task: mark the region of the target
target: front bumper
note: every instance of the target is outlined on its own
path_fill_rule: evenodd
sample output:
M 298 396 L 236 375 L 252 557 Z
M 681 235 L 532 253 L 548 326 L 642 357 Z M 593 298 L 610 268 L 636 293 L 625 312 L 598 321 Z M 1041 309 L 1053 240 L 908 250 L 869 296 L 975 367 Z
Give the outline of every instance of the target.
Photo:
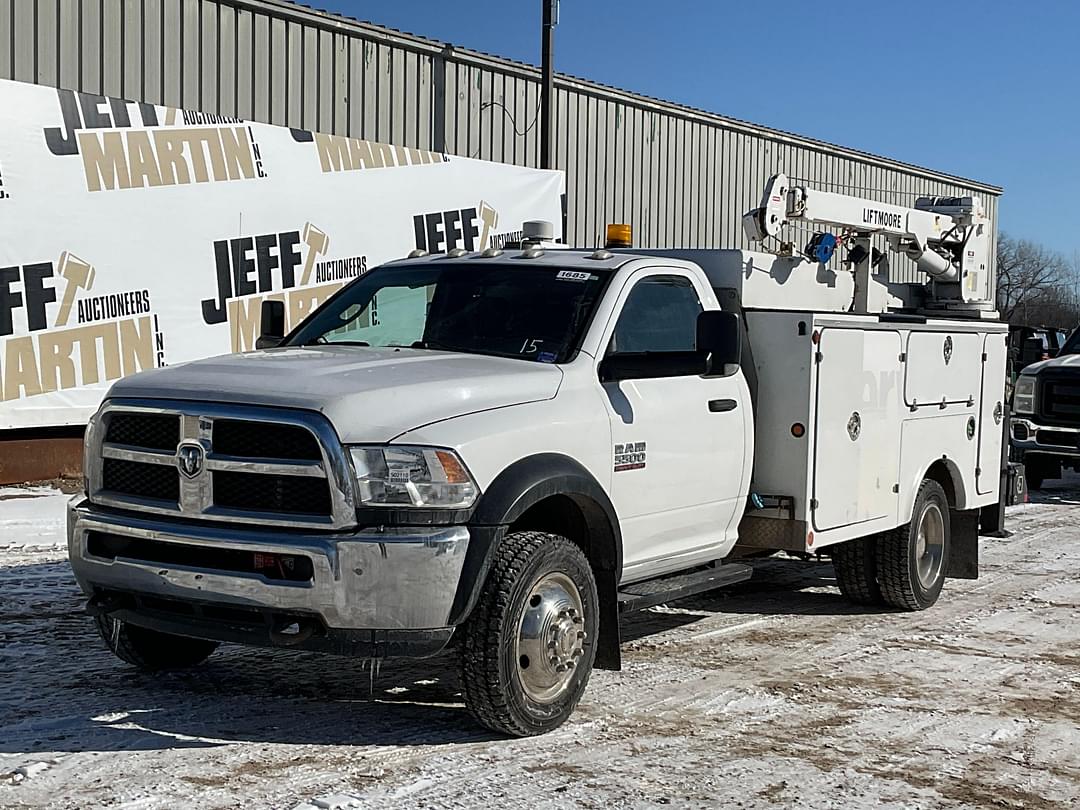
M 1080 458 L 1080 427 L 1048 426 L 1040 424 L 1027 416 L 1018 416 L 1014 415 L 1011 420 L 1010 431 L 1010 442 L 1018 461 L 1028 455 L 1041 454 L 1061 457 Z
M 216 640 L 327 651 L 369 657 L 422 656 L 439 652 L 452 635 L 451 615 L 471 535 L 465 526 L 365 528 L 347 534 L 253 529 L 166 520 L 98 508 L 84 500 L 68 506 L 69 557 L 77 582 L 90 599 L 89 610 L 167 632 Z M 310 577 L 300 581 L 279 579 L 243 562 L 259 554 L 310 560 Z M 109 544 L 123 549 L 115 554 L 101 551 Z M 221 566 L 223 552 L 228 560 L 226 571 Z

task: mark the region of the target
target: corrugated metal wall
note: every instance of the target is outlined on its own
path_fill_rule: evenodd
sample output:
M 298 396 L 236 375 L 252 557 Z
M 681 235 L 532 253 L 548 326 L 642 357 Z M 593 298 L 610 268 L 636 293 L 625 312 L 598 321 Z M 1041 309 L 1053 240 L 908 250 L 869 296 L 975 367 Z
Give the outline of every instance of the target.
M 280 0 L 0 0 L 0 78 L 9 78 L 479 158 L 533 166 L 538 164 L 538 69 L 312 10 Z M 980 194 L 996 224 L 998 188 L 566 77 L 557 79 L 556 162 L 567 175 L 568 241 L 589 247 L 600 242 L 606 222 L 631 222 L 639 246 L 744 246 L 740 214 L 757 203 L 766 178 L 779 168 L 816 186 L 906 205 L 920 194 Z M 900 279 L 917 280 L 907 263 Z

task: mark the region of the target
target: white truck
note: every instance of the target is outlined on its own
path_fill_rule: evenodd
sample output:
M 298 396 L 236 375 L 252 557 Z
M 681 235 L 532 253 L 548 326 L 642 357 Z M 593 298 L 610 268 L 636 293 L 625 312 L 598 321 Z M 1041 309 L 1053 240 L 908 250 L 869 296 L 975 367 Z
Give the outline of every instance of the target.
M 774 252 L 567 250 L 528 238 L 519 249 L 415 257 L 381 266 L 352 282 L 285 337 L 280 303 L 265 304 L 261 350 L 142 373 L 116 382 L 86 433 L 86 493 L 69 511 L 70 560 L 104 640 L 121 659 L 148 670 L 197 665 L 223 641 L 372 657 L 427 656 L 455 647 L 465 702 L 480 724 L 510 735 L 542 734 L 567 720 L 595 667 L 619 668 L 619 614 L 749 578 L 753 568 L 738 559 L 773 552 L 832 556 L 841 592 L 857 602 L 920 611 L 936 602 L 946 577 L 977 577 L 979 525 L 1000 522 L 1006 331 L 989 304 L 992 233 L 977 198 L 922 199 L 911 209 L 795 187 L 779 174 L 743 224 L 754 239 L 774 241 L 787 224 L 827 222 L 841 235 L 816 234 L 801 256 L 782 241 Z M 872 244 L 879 234 L 931 276 L 928 285 L 888 285 L 883 276 L 889 258 Z

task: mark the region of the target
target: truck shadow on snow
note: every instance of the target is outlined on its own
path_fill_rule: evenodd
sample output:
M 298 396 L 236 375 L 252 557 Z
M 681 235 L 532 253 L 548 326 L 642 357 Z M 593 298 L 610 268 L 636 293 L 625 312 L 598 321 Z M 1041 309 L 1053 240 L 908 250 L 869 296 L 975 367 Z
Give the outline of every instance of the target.
M 806 562 L 778 557 L 752 561 L 755 570 L 752 578 L 740 584 L 686 598 L 665 607 L 624 618 L 622 624 L 622 639 L 626 643 L 698 622 L 717 614 L 729 614 L 767 616 L 790 615 L 821 616 L 872 615 L 894 612 L 890 609 L 856 605 L 846 600 L 837 590 L 833 567 L 830 562 Z M 624 652 L 624 660 L 633 655 L 632 651 Z
M 21 754 L 212 747 L 236 743 L 276 743 L 326 745 L 433 745 L 489 741 L 497 738 L 473 723 L 461 702 L 453 652 L 422 661 L 388 661 L 377 667 L 366 661 L 308 653 L 222 646 L 201 668 L 153 675 L 138 672 L 112 657 L 81 610 L 82 600 L 65 561 L 0 568 L 0 666 L 10 674 L 0 706 L 0 753 Z M 848 603 L 835 591 L 831 564 L 769 559 L 755 563 L 758 572 L 747 584 L 675 602 L 675 610 L 650 611 L 623 618 L 623 640 L 629 642 L 725 613 L 754 614 L 845 614 L 867 612 Z M 632 663 L 635 651 L 627 648 L 624 660 Z
M 1071 480 L 1069 486 L 1053 486 L 1057 482 L 1049 483 L 1041 490 L 1034 490 L 1029 493 L 1030 503 L 1035 504 L 1080 505 L 1080 491 L 1075 490 L 1076 482 Z

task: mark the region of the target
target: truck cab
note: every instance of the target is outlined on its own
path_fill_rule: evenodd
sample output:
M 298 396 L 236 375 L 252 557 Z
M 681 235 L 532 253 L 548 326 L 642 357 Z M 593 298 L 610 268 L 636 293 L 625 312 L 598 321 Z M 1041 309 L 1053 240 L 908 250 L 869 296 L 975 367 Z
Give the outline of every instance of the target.
M 721 559 L 731 550 L 750 485 L 754 428 L 748 388 L 738 364 L 739 337 L 700 269 L 688 262 L 623 255 L 536 250 L 413 259 L 380 267 L 343 290 L 272 349 L 204 360 L 134 376 L 115 385 L 87 431 L 87 499 L 72 509 L 71 561 L 107 632 L 115 621 L 171 635 L 310 648 L 376 657 L 388 654 L 427 655 L 440 650 L 472 612 L 504 536 L 529 528 L 575 539 L 597 576 L 613 587 Z M 599 619 L 593 594 L 586 631 L 596 635 Z M 702 338 L 716 341 L 711 354 L 702 353 Z

